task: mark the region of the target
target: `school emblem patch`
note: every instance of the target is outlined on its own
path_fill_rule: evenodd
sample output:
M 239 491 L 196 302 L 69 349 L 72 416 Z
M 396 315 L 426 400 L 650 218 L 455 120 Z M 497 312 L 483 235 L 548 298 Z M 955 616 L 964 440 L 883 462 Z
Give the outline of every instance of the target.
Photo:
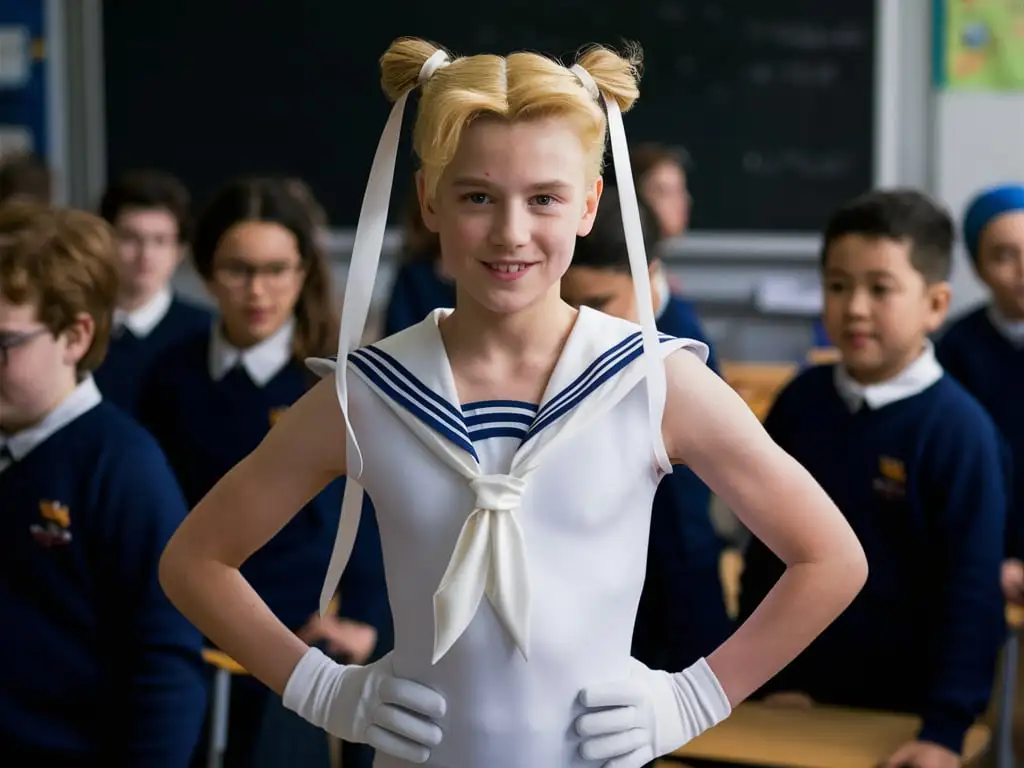
M 890 499 L 897 499 L 906 497 L 906 488 L 907 478 L 905 465 L 901 460 L 886 456 L 880 456 L 878 462 L 879 476 L 874 480 L 873 485 L 875 491 L 885 498 Z
M 65 505 L 56 501 L 43 500 L 39 502 L 39 512 L 43 522 L 30 525 L 30 533 L 37 542 L 46 548 L 65 545 L 72 541 L 70 509 Z

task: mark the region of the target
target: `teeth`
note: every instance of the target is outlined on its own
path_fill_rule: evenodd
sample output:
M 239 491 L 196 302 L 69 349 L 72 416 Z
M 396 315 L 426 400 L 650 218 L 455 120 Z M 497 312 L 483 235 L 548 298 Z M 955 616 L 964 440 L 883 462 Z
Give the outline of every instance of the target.
M 499 264 L 495 265 L 490 265 L 492 269 L 501 272 L 518 272 L 525 268 L 525 265 L 519 264 Z

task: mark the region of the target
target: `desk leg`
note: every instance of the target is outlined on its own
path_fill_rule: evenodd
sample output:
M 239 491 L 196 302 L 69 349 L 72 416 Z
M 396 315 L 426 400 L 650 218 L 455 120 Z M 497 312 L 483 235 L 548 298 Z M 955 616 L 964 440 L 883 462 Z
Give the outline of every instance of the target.
M 207 761 L 207 768 L 221 768 L 227 744 L 230 697 L 230 673 L 224 669 L 217 669 L 214 676 L 212 708 L 211 712 Z
M 1018 676 L 1019 654 L 1019 636 L 1017 630 L 1011 630 L 1004 646 L 1003 661 L 1003 679 L 997 724 L 997 749 L 996 762 L 997 768 L 1015 768 L 1015 762 L 1013 738 L 1014 709 Z

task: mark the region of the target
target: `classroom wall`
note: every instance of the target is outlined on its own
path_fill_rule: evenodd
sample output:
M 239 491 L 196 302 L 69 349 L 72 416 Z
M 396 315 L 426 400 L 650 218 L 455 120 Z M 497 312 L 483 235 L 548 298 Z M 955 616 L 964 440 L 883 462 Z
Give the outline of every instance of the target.
M 876 0 L 879 9 L 877 118 L 878 150 L 874 175 L 878 184 L 917 186 L 937 195 L 958 218 L 966 200 L 979 186 L 1024 177 L 1024 94 L 954 93 L 937 91 L 933 76 L 934 0 Z M 816 237 L 724 238 L 711 232 L 691 235 L 668 254 L 668 266 L 702 310 L 709 332 L 725 356 L 748 360 L 793 359 L 809 344 L 812 314 L 766 310 L 757 297 L 768 282 L 783 280 L 810 287 L 816 283 L 819 242 Z M 983 299 L 984 294 L 959 247 L 953 278 L 953 313 L 960 313 Z M 336 238 L 337 277 L 343 280 L 350 232 Z M 378 291 L 384 293 L 391 278 L 387 269 L 378 277 Z M 191 292 L 198 290 L 194 278 L 185 272 L 181 283 Z
M 1024 93 L 945 92 L 937 95 L 935 115 L 934 192 L 955 211 L 961 212 L 970 198 L 980 188 L 996 183 L 1013 181 L 1024 182 Z M 985 298 L 984 288 L 976 278 L 962 244 L 958 247 L 954 275 L 954 313 L 962 312 Z

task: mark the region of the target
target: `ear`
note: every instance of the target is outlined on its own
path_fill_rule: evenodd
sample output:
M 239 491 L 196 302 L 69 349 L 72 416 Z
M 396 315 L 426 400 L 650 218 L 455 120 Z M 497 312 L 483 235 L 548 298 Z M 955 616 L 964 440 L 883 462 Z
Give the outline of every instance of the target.
M 77 366 L 89 350 L 95 337 L 95 322 L 92 316 L 86 313 L 78 313 L 73 323 L 61 334 L 65 340 L 64 363 L 70 366 Z
M 603 178 L 599 176 L 587 190 L 585 195 L 583 212 L 577 230 L 577 236 L 583 237 L 589 234 L 593 226 L 603 189 Z
M 437 234 L 439 230 L 439 225 L 438 216 L 434 206 L 434 199 L 427 199 L 425 183 L 425 177 L 422 170 L 416 172 L 415 177 L 417 195 L 421 213 L 421 217 L 427 229 L 431 232 Z
M 929 325 L 928 332 L 932 333 L 940 329 L 948 315 L 952 294 L 951 285 L 944 281 L 927 286 L 929 306 Z

